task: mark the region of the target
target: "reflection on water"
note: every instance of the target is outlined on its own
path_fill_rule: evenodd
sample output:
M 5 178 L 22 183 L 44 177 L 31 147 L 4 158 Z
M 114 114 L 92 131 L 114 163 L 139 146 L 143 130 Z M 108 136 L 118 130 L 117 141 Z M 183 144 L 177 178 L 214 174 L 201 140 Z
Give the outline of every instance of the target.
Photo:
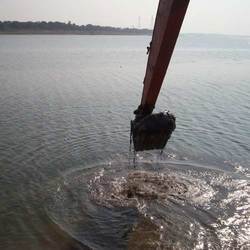
M 218 170 L 205 169 L 201 166 L 197 167 L 181 164 L 174 164 L 170 162 L 155 162 L 151 163 L 141 160 L 137 170 L 128 167 L 128 163 L 121 161 L 106 165 L 83 169 L 67 173 L 50 187 L 50 196 L 47 205 L 48 216 L 53 217 L 54 222 L 65 230 L 84 245 L 96 249 L 110 249 L 110 239 L 116 250 L 127 246 L 131 249 L 200 249 L 208 248 L 221 249 L 247 248 L 249 244 L 249 234 L 247 230 L 250 226 L 249 211 L 249 187 L 247 182 L 225 174 Z
M 162 247 L 191 249 L 214 248 L 249 248 L 249 212 L 250 118 L 249 114 L 250 86 L 250 55 L 249 38 L 206 35 L 181 35 L 157 104 L 157 111 L 170 110 L 177 116 L 177 127 L 162 156 L 155 152 L 137 155 L 138 167 L 136 171 L 150 171 L 151 175 L 141 178 L 133 174 L 134 169 L 128 169 L 129 123 L 140 99 L 147 58 L 146 49 L 151 37 L 112 36 L 0 36 L 0 225 L 0 249 L 11 250 L 37 250 L 108 249 L 112 247 L 116 249 L 141 249 Z M 161 186 L 163 178 L 168 186 Z M 112 162 L 111 167 L 103 162 Z M 133 185 L 135 178 L 138 185 Z

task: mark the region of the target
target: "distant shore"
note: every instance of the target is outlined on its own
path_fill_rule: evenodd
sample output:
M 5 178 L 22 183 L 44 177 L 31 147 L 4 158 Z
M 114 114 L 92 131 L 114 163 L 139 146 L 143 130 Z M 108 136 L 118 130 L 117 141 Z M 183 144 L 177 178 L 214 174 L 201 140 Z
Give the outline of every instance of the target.
M 125 28 L 121 28 L 106 26 L 101 26 L 89 24 L 87 25 L 77 25 L 70 22 L 66 23 L 58 22 L 47 22 L 43 21 L 39 22 L 28 22 L 8 21 L 0 22 L 0 35 L 12 35 L 10 34 L 19 35 L 25 35 L 23 34 L 31 35 L 29 34 L 36 35 L 152 35 L 152 30 L 147 29 Z

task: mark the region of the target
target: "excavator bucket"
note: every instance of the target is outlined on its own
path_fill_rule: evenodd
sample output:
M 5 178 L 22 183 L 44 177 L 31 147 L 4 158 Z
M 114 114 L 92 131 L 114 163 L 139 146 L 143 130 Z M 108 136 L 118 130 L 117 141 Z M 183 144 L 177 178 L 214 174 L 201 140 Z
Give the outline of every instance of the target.
M 175 116 L 170 113 L 166 112 L 164 113 L 151 114 L 146 116 L 141 119 L 136 119 L 131 122 L 131 134 L 133 141 L 135 151 L 140 151 L 158 149 L 163 149 L 165 146 L 176 126 L 175 123 Z

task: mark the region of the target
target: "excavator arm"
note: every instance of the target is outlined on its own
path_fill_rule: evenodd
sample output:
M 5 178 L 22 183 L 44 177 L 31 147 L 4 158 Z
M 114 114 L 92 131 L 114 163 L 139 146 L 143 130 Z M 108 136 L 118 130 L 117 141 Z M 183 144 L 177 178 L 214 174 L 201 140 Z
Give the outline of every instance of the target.
M 154 27 L 152 41 L 148 50 L 149 55 L 144 82 L 143 92 L 142 94 L 141 103 L 136 111 L 134 112 L 136 116 L 135 120 L 131 124 L 131 129 L 135 150 L 138 151 L 154 149 L 161 149 L 165 147 L 166 143 L 175 127 L 175 118 L 172 114 L 168 113 L 152 114 L 154 108 L 166 73 L 168 68 L 173 51 L 182 25 L 189 2 L 189 0 L 160 0 Z
M 145 114 L 150 114 L 153 110 L 162 85 L 170 60 L 180 31 L 189 2 L 189 0 L 160 0 L 159 3 L 152 40 L 151 44 L 149 48 L 149 55 L 144 83 L 143 91 L 140 108 L 143 110 Z

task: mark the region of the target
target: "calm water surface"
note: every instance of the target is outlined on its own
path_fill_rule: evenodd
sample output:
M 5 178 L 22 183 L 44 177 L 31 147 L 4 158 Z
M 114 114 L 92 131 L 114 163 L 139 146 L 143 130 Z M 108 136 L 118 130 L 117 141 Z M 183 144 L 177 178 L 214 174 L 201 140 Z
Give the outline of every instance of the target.
M 133 117 L 132 113 L 139 103 L 147 59 L 146 49 L 151 37 L 103 36 L 0 36 L 0 236 L 0 249 L 165 249 L 250 249 L 250 169 L 250 37 L 187 35 L 181 36 L 157 104 L 157 111 L 169 109 L 177 116 L 177 128 L 162 155 L 157 152 L 140 153 L 136 156 L 138 170 L 162 173 L 176 178 L 176 182 L 186 185 L 188 189 L 186 196 L 176 196 L 163 200 L 150 201 L 138 198 L 137 205 L 124 204 L 119 207 L 108 202 L 110 189 L 105 183 L 114 183 L 114 188 L 119 188 L 123 180 L 132 169 L 129 163 L 129 122 Z M 102 202 L 91 199 L 91 182 L 103 189 Z

